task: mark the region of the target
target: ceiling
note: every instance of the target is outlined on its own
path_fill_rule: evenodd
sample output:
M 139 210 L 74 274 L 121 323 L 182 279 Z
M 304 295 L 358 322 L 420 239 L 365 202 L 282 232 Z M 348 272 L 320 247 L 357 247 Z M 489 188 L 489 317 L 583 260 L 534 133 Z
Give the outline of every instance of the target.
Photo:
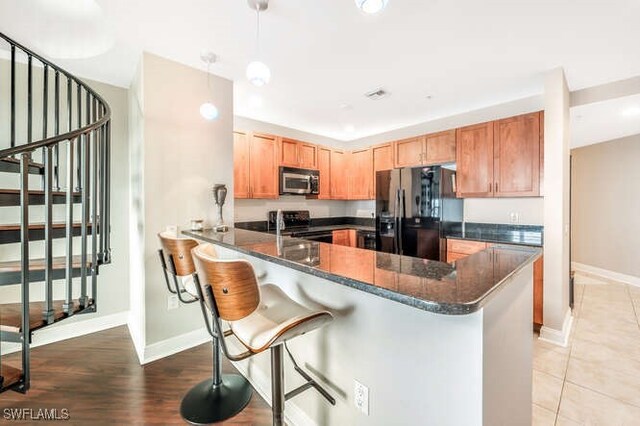
M 640 133 L 640 94 L 631 96 L 622 97 L 606 101 L 583 105 L 571 108 L 571 147 L 574 148 L 612 140 Z
M 95 0 L 105 16 L 99 24 L 101 34 L 94 42 L 84 25 L 71 38 L 86 45 L 99 44 L 98 55 L 87 59 L 59 59 L 55 61 L 81 76 L 128 87 L 142 49 L 189 65 L 204 68 L 199 55 L 204 48 L 214 51 L 221 60 L 210 71 L 235 81 L 235 114 L 346 141 L 543 92 L 544 72 L 563 65 L 571 91 L 640 74 L 640 56 L 638 52 L 640 0 L 390 0 L 386 10 L 371 17 L 358 11 L 353 0 L 273 0 L 261 19 L 261 57 L 273 71 L 270 85 L 255 89 L 245 78 L 245 68 L 255 52 L 255 14 L 243 0 Z M 90 0 L 3 0 L 0 4 L 0 29 L 26 45 L 52 49 L 52 36 L 62 27 L 55 21 L 70 19 L 86 23 L 77 11 Z M 383 86 L 391 95 L 377 102 L 364 98 L 364 92 Z M 55 13 L 43 7 L 44 2 L 74 4 Z M 105 33 L 112 42 L 105 51 Z

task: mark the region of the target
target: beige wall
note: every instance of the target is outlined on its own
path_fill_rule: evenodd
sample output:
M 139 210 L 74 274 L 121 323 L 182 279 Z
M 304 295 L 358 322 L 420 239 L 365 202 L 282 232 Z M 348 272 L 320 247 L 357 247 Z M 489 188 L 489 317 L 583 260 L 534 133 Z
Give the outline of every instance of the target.
M 619 273 L 640 277 L 640 251 L 638 247 L 640 234 L 640 191 L 638 186 L 640 182 L 640 135 L 628 137 L 572 150 L 572 261 Z
M 544 198 L 540 197 L 527 197 L 525 198 L 470 198 L 464 200 L 464 218 L 465 222 L 489 223 L 535 225 L 543 225 L 543 210 Z M 511 213 L 516 213 L 519 218 L 517 222 L 511 222 Z
M 212 192 L 213 183 L 226 183 L 229 193 L 233 193 L 233 82 L 212 75 L 208 80 L 205 72 L 151 54 L 145 53 L 133 89 L 135 96 L 130 96 L 139 122 L 131 124 L 137 130 L 132 141 L 131 157 L 132 161 L 132 204 L 134 211 L 132 217 L 132 246 L 137 245 L 136 263 L 132 268 L 135 273 L 135 280 L 132 284 L 132 298 L 145 307 L 135 306 L 137 317 L 131 319 L 137 322 L 135 338 L 140 339 L 143 332 L 145 347 L 204 327 L 198 304 L 182 305 L 176 310 L 167 310 L 167 292 L 157 254 L 158 244 L 157 233 L 172 225 L 187 227 L 191 219 L 200 218 L 211 224 L 216 217 Z M 199 114 L 200 104 L 211 99 L 219 110 L 219 119 L 207 122 Z M 224 215 L 228 221 L 233 219 L 234 197 L 228 195 L 224 209 Z M 139 325 L 141 319 L 145 323 L 143 331 Z

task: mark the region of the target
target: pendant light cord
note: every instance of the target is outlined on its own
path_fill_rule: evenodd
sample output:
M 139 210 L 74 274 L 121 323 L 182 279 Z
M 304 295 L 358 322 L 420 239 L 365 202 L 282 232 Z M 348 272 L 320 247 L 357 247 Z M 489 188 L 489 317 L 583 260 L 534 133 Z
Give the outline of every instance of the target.
M 256 30 L 256 52 L 257 52 L 256 56 L 259 60 L 260 58 L 260 5 L 258 4 L 256 8 L 257 19 Z

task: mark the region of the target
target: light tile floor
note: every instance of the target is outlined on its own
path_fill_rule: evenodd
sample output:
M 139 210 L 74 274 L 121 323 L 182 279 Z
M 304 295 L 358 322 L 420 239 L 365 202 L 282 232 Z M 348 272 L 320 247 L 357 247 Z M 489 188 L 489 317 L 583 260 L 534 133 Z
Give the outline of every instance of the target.
M 594 426 L 633 426 L 640 425 L 640 288 L 623 284 L 584 274 L 575 274 L 575 292 L 574 321 L 568 348 L 563 348 L 540 340 L 534 334 L 533 385 L 533 426 L 545 426 L 585 425 Z

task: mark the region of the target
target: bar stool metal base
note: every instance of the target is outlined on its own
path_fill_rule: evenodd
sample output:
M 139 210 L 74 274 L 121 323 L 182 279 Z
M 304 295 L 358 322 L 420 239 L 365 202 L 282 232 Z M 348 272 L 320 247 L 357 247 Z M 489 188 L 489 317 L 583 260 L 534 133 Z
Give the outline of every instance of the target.
M 252 393 L 252 388 L 248 381 L 242 376 L 235 374 L 226 374 L 222 376 L 222 384 L 214 388 L 212 379 L 205 380 L 192 388 L 184 397 L 181 402 L 180 413 L 183 419 L 192 424 L 197 425 L 204 425 L 222 421 L 230 418 L 241 412 L 251 399 Z

